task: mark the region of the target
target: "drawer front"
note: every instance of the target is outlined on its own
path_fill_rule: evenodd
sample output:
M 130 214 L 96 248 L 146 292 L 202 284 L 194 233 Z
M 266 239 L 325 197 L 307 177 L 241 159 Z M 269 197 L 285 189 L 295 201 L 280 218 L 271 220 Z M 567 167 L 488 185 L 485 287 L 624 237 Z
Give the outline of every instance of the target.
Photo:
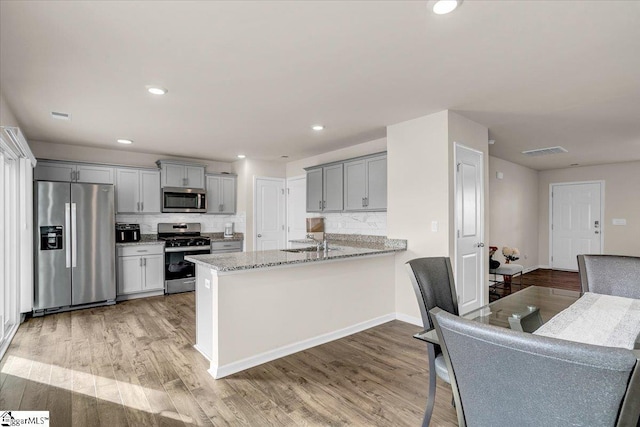
M 164 245 L 160 244 L 156 244 L 152 245 L 141 245 L 121 246 L 117 247 L 117 256 L 134 256 L 155 255 L 164 253 Z
M 230 241 L 228 242 L 222 241 L 220 242 L 211 242 L 211 252 L 214 253 L 221 251 L 227 252 L 231 252 L 242 251 L 243 241 Z

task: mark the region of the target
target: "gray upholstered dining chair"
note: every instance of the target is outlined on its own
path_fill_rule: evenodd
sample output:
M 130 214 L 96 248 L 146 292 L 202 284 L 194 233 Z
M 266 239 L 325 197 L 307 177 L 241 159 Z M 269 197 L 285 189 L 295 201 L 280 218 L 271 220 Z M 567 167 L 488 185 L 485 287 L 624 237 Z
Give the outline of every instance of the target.
M 449 257 L 428 257 L 414 259 L 407 262 L 406 266 L 418 301 L 424 329 L 429 331 L 435 327 L 428 311 L 435 307 L 439 307 L 453 314 L 458 316 L 458 307 L 455 284 Z M 427 342 L 429 361 L 429 392 L 426 410 L 422 425 L 425 427 L 429 425 L 435 401 L 436 375 L 446 382 L 451 383 L 444 358 L 440 347 Z
M 578 255 L 578 263 L 582 292 L 590 292 L 631 298 L 640 299 L 640 257 L 609 255 Z
M 564 425 L 599 426 L 636 426 L 640 415 L 640 362 L 631 350 L 584 344 L 524 333 L 464 319 L 436 308 L 431 313 L 451 377 L 459 426 L 541 426 Z M 500 408 L 495 408 L 496 395 L 500 400 Z

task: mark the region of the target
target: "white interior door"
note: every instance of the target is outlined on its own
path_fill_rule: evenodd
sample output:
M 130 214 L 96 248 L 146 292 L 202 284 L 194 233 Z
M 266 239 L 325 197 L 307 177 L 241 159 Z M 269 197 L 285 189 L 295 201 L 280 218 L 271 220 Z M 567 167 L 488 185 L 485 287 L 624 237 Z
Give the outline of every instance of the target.
M 298 239 L 304 239 L 306 236 L 306 176 L 291 178 L 287 180 L 287 248 L 293 245 L 288 241 Z
M 553 269 L 570 270 L 577 271 L 577 254 L 602 254 L 602 182 L 591 182 L 588 183 L 551 184 L 551 219 L 550 223 L 551 243 L 550 264 Z
M 484 304 L 484 240 L 483 171 L 483 153 L 456 144 L 456 260 L 455 264 L 456 286 L 460 314 L 465 313 L 480 307 Z
M 256 231 L 255 248 L 257 251 L 268 250 L 277 250 L 285 248 L 286 235 L 285 228 L 285 180 L 280 178 L 256 178 L 255 207 L 256 205 Z

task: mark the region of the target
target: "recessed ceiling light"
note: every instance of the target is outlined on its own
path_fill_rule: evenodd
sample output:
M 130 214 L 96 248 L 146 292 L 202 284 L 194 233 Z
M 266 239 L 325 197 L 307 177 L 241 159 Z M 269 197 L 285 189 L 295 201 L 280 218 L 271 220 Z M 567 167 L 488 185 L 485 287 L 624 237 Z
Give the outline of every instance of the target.
M 155 86 L 147 86 L 147 91 L 155 95 L 163 95 L 167 93 L 168 91 L 167 89 Z
M 129 145 L 133 143 L 133 141 L 128 139 L 118 139 L 117 142 L 121 144 Z
M 320 131 L 324 129 L 324 126 L 322 125 L 313 125 L 311 128 L 315 131 Z
M 462 2 L 462 0 L 437 0 L 433 5 L 433 12 L 439 15 L 447 14 L 455 10 Z
M 246 155 L 242 154 L 239 154 L 238 153 L 237 158 L 242 159 L 246 158 Z

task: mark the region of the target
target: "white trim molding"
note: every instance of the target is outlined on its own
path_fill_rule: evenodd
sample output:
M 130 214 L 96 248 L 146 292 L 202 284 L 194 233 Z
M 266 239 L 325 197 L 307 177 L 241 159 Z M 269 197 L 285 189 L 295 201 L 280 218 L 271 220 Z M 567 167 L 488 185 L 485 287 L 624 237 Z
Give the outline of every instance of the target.
M 260 354 L 225 365 L 217 366 L 212 366 L 208 371 L 216 380 L 227 376 L 292 354 L 351 335 L 396 319 L 396 313 L 390 313 L 388 314 L 341 329 L 277 348 Z

